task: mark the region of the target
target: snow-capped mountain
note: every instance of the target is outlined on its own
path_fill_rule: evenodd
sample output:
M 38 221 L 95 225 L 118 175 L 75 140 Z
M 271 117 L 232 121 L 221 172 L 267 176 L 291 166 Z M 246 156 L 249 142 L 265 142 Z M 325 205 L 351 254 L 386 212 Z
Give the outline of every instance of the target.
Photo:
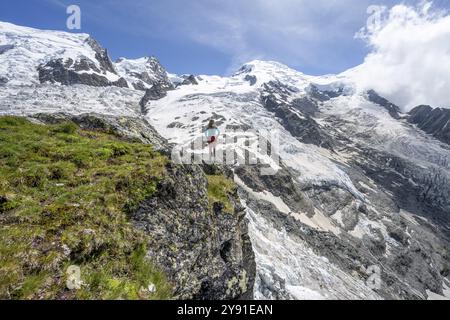
M 256 165 L 232 165 L 242 204 L 246 208 L 257 269 L 255 299 L 426 299 L 435 294 L 444 295 L 450 287 L 450 146 L 428 134 L 412 124 L 411 115 L 402 114 L 399 108 L 374 92 L 359 91 L 350 72 L 339 75 L 309 76 L 276 62 L 251 61 L 230 77 L 211 76 L 179 77 L 167 73 L 154 57 L 134 60 L 121 59 L 115 64 L 110 62 L 106 51 L 87 35 L 75 35 L 62 32 L 40 31 L 0 22 L 0 114 L 30 115 L 37 113 L 65 112 L 75 114 L 94 112 L 112 115 L 124 115 L 144 119 L 177 148 L 200 155 L 208 151 L 193 147 L 193 141 L 204 139 L 202 129 L 210 119 L 215 119 L 224 135 L 218 151 L 230 151 L 244 158 L 249 155 L 258 160 Z M 262 129 L 279 133 L 279 146 L 273 146 L 272 151 L 280 156 L 280 164 L 273 164 L 269 156 L 252 147 L 257 140 L 256 132 Z M 272 176 L 259 175 L 259 168 L 269 166 L 278 171 Z M 379 270 L 380 280 L 372 283 L 374 270 Z M 251 145 L 242 144 L 243 131 Z
M 43 83 L 56 83 L 68 85 L 79 84 L 85 84 L 93 86 L 126 86 L 126 82 L 118 75 L 105 50 L 92 38 L 86 34 L 72 34 L 55 31 L 43 31 L 35 29 L 16 26 L 8 23 L 0 22 L 0 53 L 0 72 L 3 82 L 12 85 L 29 85 Z
M 149 89 L 156 84 L 163 85 L 161 86 L 168 89 L 173 87 L 166 71 L 155 57 L 146 57 L 132 60 L 124 58 L 120 58 L 115 64 L 118 71 L 127 81 L 129 87 L 138 90 L 144 90 Z

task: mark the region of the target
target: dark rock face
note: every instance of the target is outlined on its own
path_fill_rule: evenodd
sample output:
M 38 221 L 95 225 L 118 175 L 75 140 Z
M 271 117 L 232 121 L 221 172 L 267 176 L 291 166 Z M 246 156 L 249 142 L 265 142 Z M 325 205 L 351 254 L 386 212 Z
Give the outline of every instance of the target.
M 248 75 L 244 78 L 244 80 L 249 82 L 251 86 L 254 86 L 257 82 L 257 78 L 256 76 Z
M 165 69 L 160 63 L 157 58 L 153 57 L 147 57 L 145 64 L 145 71 L 140 73 L 130 71 L 124 68 L 125 69 L 121 71 L 126 73 L 131 78 L 130 82 L 134 89 L 138 90 L 145 91 L 150 87 L 157 85 L 167 90 L 171 90 L 175 88 L 170 81 L 168 77 L 167 73 Z M 119 59 L 116 64 L 119 64 L 124 60 Z
M 431 106 L 422 105 L 415 108 L 409 112 L 409 116 L 408 121 L 413 124 L 416 124 L 419 128 L 443 142 L 450 144 L 450 110 L 438 108 L 434 109 Z
M 425 295 L 425 291 L 442 292 L 442 274 L 450 262 L 445 254 L 450 246 L 450 236 L 449 221 L 450 204 L 447 198 L 450 191 L 448 187 L 449 183 L 448 174 L 432 168 L 425 169 L 407 160 L 388 153 L 361 147 L 360 155 L 353 160 L 351 164 L 352 169 L 345 169 L 352 179 L 362 182 L 365 175 L 377 185 L 375 192 L 361 189 L 370 200 L 370 203 L 374 203 L 388 213 L 380 216 L 377 212 L 369 212 L 365 206 L 359 207 L 359 215 L 365 215 L 373 221 L 380 221 L 388 233 L 385 237 L 378 229 L 374 229 L 375 233 L 371 239 L 363 239 L 365 245 L 370 251 L 386 268 L 383 281 L 386 285 L 383 289 L 382 295 L 388 297 L 398 296 L 404 299 L 419 298 L 411 288 L 416 290 Z M 401 216 L 400 211 L 406 211 L 411 213 L 416 217 L 417 223 L 412 223 Z M 390 248 L 390 253 L 386 258 L 387 236 L 397 244 Z M 395 279 L 399 276 L 410 288 L 405 287 Z M 339 198 L 335 197 L 338 203 L 344 203 Z M 394 290 L 388 286 L 398 287 Z M 363 170 L 358 173 L 357 167 Z
M 288 172 L 286 168 L 283 168 L 274 175 L 268 176 L 260 175 L 260 168 L 257 166 L 240 166 L 235 169 L 235 173 L 248 187 L 257 192 L 263 192 L 268 189 L 274 196 L 282 198 L 285 203 L 294 211 L 303 211 L 310 215 L 314 215 L 314 208 L 312 202 L 308 199 L 307 199 L 302 191 L 293 181 L 292 175 Z
M 0 77 L 0 86 L 5 85 L 8 81 L 8 79 L 4 77 Z
M 247 223 L 245 219 L 245 211 L 239 204 L 237 194 L 234 198 L 236 211 L 231 215 L 223 212 L 223 206 L 220 202 L 213 205 L 213 212 L 209 211 L 206 193 L 207 181 L 201 168 L 197 166 L 185 166 L 168 164 L 167 169 L 167 177 L 158 187 L 158 194 L 143 202 L 140 208 L 132 217 L 138 227 L 146 231 L 152 236 L 152 240 L 149 244 L 149 257 L 163 267 L 174 283 L 176 297 L 182 299 L 189 299 L 206 300 L 252 298 L 255 269 L 253 251 L 247 231 Z
M 151 88 L 146 90 L 145 94 L 141 100 L 140 102 L 141 112 L 144 114 L 148 113 L 147 112 L 146 106 L 148 102 L 152 101 L 156 101 L 161 99 L 167 96 L 167 88 L 164 87 L 158 84 L 156 84 Z
M 128 85 L 125 79 L 123 78 L 119 78 L 119 80 L 109 83 L 113 86 L 115 86 L 119 87 L 124 88 L 128 87 Z
M 292 107 L 299 111 L 303 114 L 310 117 L 314 117 L 319 110 L 317 103 L 313 100 L 308 97 L 302 97 L 304 98 L 295 99 L 292 103 Z
M 75 63 L 70 59 L 64 63 L 62 59 L 60 59 L 50 61 L 44 65 L 38 66 L 39 78 L 40 82 L 44 83 L 48 82 L 53 83 L 59 83 L 63 85 L 68 85 L 83 84 L 91 86 L 100 87 L 110 86 L 127 87 L 127 82 L 122 78 L 115 82 L 111 82 L 107 78 L 96 73 L 84 73 L 81 71 L 91 71 L 100 72 L 93 62 L 86 59 L 82 59 Z
M 198 85 L 198 82 L 195 76 L 194 75 L 190 75 L 186 77 L 185 76 L 185 80 L 179 85 Z
M 99 43 L 94 39 L 90 36 L 86 41 L 87 44 L 94 50 L 96 54 L 95 57 L 100 64 L 101 68 L 112 73 L 116 74 L 116 72 L 111 60 L 110 59 L 107 50 L 101 47 Z
M 3 213 L 5 209 L 6 205 L 8 202 L 8 198 L 6 196 L 0 195 L 0 213 Z
M 367 157 L 367 162 L 355 161 L 354 165 L 363 169 L 365 174 L 394 195 L 397 207 L 417 214 L 435 222 L 437 226 L 442 226 L 445 234 L 449 232 L 447 225 L 450 220 L 448 213 L 450 210 L 450 200 L 448 196 L 450 192 L 450 182 L 448 173 L 439 168 L 428 168 L 424 169 L 416 164 L 390 154 L 373 150 L 365 150 L 365 157 Z
M 400 115 L 401 111 L 399 107 L 394 104 L 390 102 L 386 99 L 380 96 L 373 90 L 369 90 L 367 93 L 368 100 L 385 108 L 394 119 L 400 119 Z
M 304 143 L 309 144 L 313 144 L 333 151 L 334 144 L 333 140 L 319 125 L 312 117 L 318 109 L 316 102 L 306 97 L 302 99 L 298 99 L 290 104 L 284 103 L 286 97 L 293 93 L 292 89 L 280 83 L 272 82 L 264 85 L 264 90 L 261 98 L 263 106 L 269 111 L 274 113 L 281 121 L 283 127 L 287 130 L 294 136 Z M 276 97 L 275 94 L 282 97 L 281 100 Z
M 116 81 L 110 81 L 106 76 L 108 72 L 117 76 L 117 73 L 108 55 L 107 50 L 102 48 L 95 39 L 90 37 L 85 41 L 94 51 L 97 64 L 86 57 L 82 57 L 75 61 L 72 59 L 63 60 L 62 58 L 58 58 L 51 60 L 44 64 L 38 67 L 39 79 L 41 83 L 59 83 L 63 85 L 68 85 L 83 84 L 98 87 L 114 86 L 121 87 L 129 87 L 124 78 L 120 78 Z
M 328 101 L 331 99 L 341 96 L 344 92 L 343 88 L 339 88 L 338 90 L 334 91 L 325 91 L 318 89 L 315 85 L 311 85 L 309 89 L 309 95 L 313 98 L 321 102 Z

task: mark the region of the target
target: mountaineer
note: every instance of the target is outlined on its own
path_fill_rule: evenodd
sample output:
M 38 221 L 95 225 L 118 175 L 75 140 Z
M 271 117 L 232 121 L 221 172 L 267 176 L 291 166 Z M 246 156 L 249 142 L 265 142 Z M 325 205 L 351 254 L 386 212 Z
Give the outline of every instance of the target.
M 206 130 L 205 131 L 205 135 L 207 139 L 209 150 L 210 160 L 213 156 L 215 159 L 216 155 L 216 150 L 218 139 L 220 135 L 220 131 L 215 124 L 215 120 L 211 120 L 208 125 Z

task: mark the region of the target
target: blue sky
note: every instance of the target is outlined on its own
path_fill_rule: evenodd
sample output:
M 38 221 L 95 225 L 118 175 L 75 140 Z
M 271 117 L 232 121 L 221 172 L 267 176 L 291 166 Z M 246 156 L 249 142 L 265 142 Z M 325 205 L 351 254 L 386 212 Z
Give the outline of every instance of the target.
M 0 20 L 38 28 L 65 30 L 67 16 L 65 10 L 70 3 L 80 5 L 82 12 L 82 32 L 91 34 L 108 50 L 113 59 L 123 56 L 131 58 L 152 55 L 156 56 L 169 71 L 177 73 L 212 74 L 227 75 L 244 62 L 254 59 L 276 60 L 308 74 L 337 73 L 362 63 L 369 50 L 364 41 L 354 38 L 355 33 L 367 23 L 367 7 L 372 4 L 391 6 L 400 2 L 395 0 L 229 0 L 186 0 L 100 0 L 96 1 L 54 0 L 1 0 L 0 5 Z M 449 0 L 434 0 L 435 7 L 450 8 Z M 411 5 L 418 1 L 401 1 Z

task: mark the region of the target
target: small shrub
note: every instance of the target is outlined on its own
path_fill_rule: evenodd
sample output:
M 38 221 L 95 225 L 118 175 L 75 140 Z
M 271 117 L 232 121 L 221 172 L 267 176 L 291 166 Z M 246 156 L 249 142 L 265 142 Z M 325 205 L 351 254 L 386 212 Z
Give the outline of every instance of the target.
M 55 133 L 73 134 L 78 130 L 78 126 L 74 123 L 70 121 L 71 122 L 68 122 L 55 126 L 52 131 Z
M 207 175 L 208 183 L 208 199 L 211 210 L 213 209 L 214 203 L 219 202 L 223 204 L 225 212 L 229 213 L 233 213 L 234 207 L 230 200 L 230 196 L 236 192 L 236 185 L 232 180 L 225 177 L 221 175 Z
M 110 143 L 112 144 L 108 144 L 106 147 L 112 150 L 113 154 L 114 157 L 118 157 L 126 155 L 130 153 L 130 147 L 126 145 L 123 143 Z
M 43 167 L 32 167 L 28 169 L 23 170 L 22 179 L 24 185 L 28 187 L 35 188 L 41 187 L 43 185 L 47 178 L 48 174 L 48 169 Z
M 60 162 L 55 164 L 51 166 L 50 167 L 49 171 L 50 169 L 49 179 L 58 181 L 72 178 L 76 170 L 75 166 L 72 163 L 68 162 Z

